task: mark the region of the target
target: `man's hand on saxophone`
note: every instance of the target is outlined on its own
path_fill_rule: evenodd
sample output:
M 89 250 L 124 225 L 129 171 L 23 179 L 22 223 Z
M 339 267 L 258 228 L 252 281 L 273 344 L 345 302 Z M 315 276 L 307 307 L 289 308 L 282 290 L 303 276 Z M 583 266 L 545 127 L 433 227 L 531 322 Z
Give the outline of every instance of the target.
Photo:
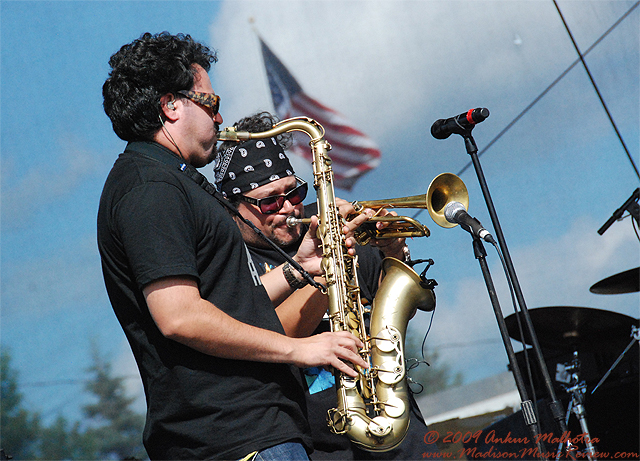
M 291 338 L 295 345 L 290 351 L 290 362 L 302 368 L 316 366 L 332 367 L 352 377 L 357 377 L 358 373 L 348 362 L 363 368 L 368 368 L 369 364 L 357 353 L 359 348 L 363 348 L 363 343 L 351 333 L 344 331 L 338 332 L 327 332 L 303 338 Z

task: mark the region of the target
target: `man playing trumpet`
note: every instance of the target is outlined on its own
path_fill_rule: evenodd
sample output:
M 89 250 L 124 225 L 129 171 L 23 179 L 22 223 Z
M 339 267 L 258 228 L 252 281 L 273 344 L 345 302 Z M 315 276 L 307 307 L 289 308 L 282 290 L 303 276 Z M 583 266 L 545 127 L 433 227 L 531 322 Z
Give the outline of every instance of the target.
M 305 207 L 302 203 L 308 193 L 308 185 L 296 175 L 284 151 L 290 141 L 290 134 L 285 133 L 276 137 L 240 142 L 225 142 L 219 148 L 215 166 L 216 186 L 237 209 L 242 216 L 253 223 L 261 232 L 291 256 L 297 252 L 307 228 L 302 224 L 287 225 L 287 218 L 293 217 L 297 219 L 316 213 L 315 204 Z M 401 445 L 388 452 L 376 453 L 363 450 L 351 443 L 347 437 L 333 434 L 326 423 L 327 411 L 336 406 L 336 391 L 333 375 L 323 368 L 313 367 L 304 370 L 308 388 L 306 395 L 308 416 L 315 448 L 310 459 L 421 459 L 427 447 L 422 440 L 428 429 L 412 396 L 409 432 Z M 295 293 L 274 303 L 275 310 L 288 336 L 303 337 L 329 329 L 328 321 L 323 321 L 328 305 L 327 297 L 307 283 L 299 273 L 289 267 L 285 267 L 285 274 Z M 358 277 L 363 304 L 371 304 L 381 277 L 381 262 L 383 257 L 394 257 L 404 262 L 408 257 L 408 249 L 403 238 L 372 239 L 367 246 L 357 246 L 359 267 Z M 236 216 L 237 222 L 259 274 L 267 273 L 273 268 L 282 265 L 284 258 Z M 257 133 L 271 129 L 276 121 L 269 113 L 263 112 L 240 120 L 235 126 L 236 130 Z M 356 214 L 353 206 L 344 200 L 336 199 L 341 216 Z M 395 214 L 382 209 L 377 214 L 382 216 Z M 375 226 L 382 228 L 387 225 L 379 221 Z M 373 210 L 363 210 L 370 216 Z

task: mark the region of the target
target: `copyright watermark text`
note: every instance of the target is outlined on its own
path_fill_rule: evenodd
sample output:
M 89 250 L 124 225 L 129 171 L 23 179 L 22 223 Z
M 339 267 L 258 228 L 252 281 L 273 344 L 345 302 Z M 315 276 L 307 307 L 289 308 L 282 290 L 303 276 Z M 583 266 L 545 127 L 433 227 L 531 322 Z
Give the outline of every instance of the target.
M 590 444 L 597 446 L 598 438 L 589 438 L 587 434 L 579 434 L 573 435 L 568 431 L 559 436 L 552 433 L 539 434 L 535 437 L 513 437 L 510 432 L 505 436 L 499 436 L 492 430 L 487 431 L 481 430 L 473 432 L 449 431 L 443 434 L 433 430 L 426 433 L 423 440 L 425 444 L 434 444 L 438 442 L 442 444 L 476 444 L 482 447 L 462 448 L 456 452 L 423 452 L 423 459 L 485 459 L 490 460 L 513 459 L 547 459 L 551 460 L 562 459 L 581 460 L 591 457 L 599 460 L 606 459 L 617 459 L 636 460 L 640 459 L 640 454 L 629 452 L 596 452 L 588 455 L 585 451 L 585 445 Z M 560 455 L 556 452 L 542 452 L 536 447 L 522 449 L 522 445 L 537 445 L 543 442 L 558 446 L 560 444 L 567 448 Z

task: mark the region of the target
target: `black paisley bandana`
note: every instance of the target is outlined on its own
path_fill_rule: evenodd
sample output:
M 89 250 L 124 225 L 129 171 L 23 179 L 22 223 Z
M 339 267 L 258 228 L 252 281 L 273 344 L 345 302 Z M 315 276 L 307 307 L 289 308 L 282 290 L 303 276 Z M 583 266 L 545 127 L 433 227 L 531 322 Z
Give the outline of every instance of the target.
M 214 168 L 216 187 L 226 197 L 241 194 L 266 184 L 288 176 L 294 175 L 294 171 L 283 149 L 275 138 L 267 138 L 242 142 L 229 148 L 222 152 L 218 152 Z

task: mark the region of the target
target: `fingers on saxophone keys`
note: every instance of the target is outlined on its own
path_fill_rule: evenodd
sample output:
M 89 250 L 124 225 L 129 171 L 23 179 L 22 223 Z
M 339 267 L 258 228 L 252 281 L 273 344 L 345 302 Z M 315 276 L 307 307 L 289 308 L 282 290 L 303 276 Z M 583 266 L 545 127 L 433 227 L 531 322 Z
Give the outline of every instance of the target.
M 338 370 L 352 377 L 358 377 L 358 371 L 354 369 L 351 363 L 358 366 L 364 368 L 368 368 L 368 364 L 359 356 L 356 354 L 352 353 L 350 355 L 345 353 L 345 357 L 340 358 L 336 359 L 332 366 Z M 348 364 L 346 361 L 350 362 Z
M 358 376 L 358 372 L 352 368 L 346 363 L 338 359 L 335 363 L 331 365 L 337 370 L 345 374 L 354 378 Z
M 360 367 L 368 368 L 368 364 L 358 354 L 358 350 L 364 345 L 360 339 L 348 332 L 340 332 L 336 334 L 340 336 L 339 346 L 341 347 L 336 352 L 336 356 L 340 359 L 346 360 Z M 355 376 L 358 374 L 346 364 L 346 368 L 349 368 L 349 371 L 345 370 L 343 366 L 337 367 L 339 366 L 333 365 L 337 368 L 351 376 Z M 340 363 L 344 366 L 344 361 Z
M 344 347 L 349 347 L 355 352 L 357 352 L 358 348 L 363 348 L 364 344 L 361 340 L 351 333 L 347 331 L 340 331 L 335 333 L 335 335 L 345 339 L 340 345 Z

